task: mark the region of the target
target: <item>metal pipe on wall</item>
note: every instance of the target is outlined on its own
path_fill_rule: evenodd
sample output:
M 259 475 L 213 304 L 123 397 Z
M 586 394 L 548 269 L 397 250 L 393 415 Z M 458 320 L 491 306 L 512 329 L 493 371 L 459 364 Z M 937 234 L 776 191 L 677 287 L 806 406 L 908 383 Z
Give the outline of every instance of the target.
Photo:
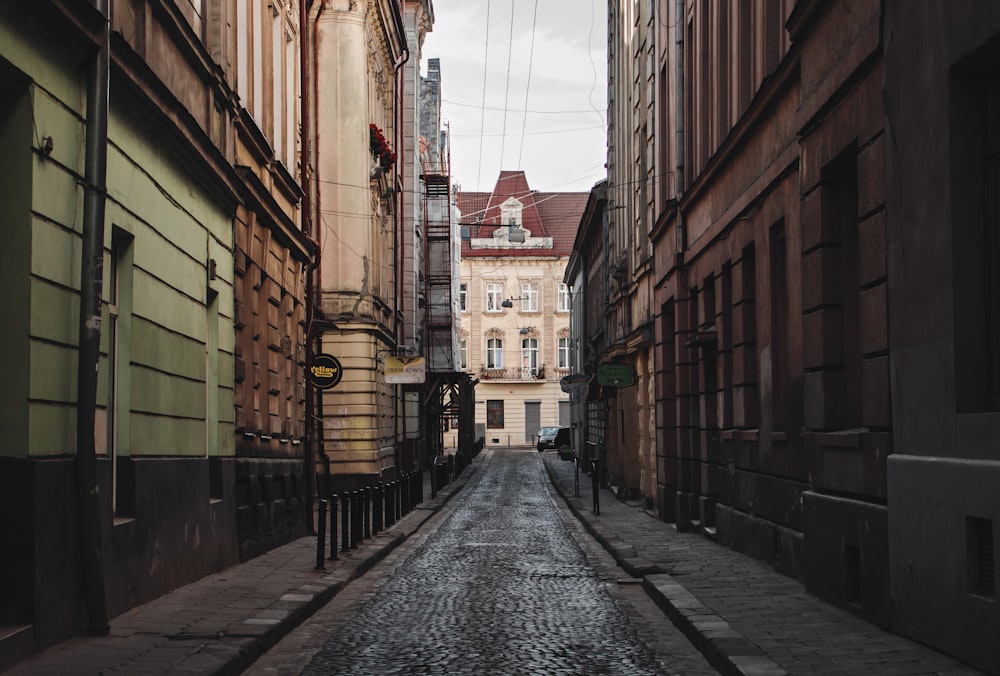
M 109 32 L 109 0 L 93 0 L 93 6 L 104 19 L 100 43 L 88 66 L 81 279 L 79 323 L 76 455 L 78 512 L 80 520 L 81 560 L 84 594 L 90 632 L 108 634 L 109 629 L 102 553 L 101 510 L 95 443 L 98 369 L 101 332 L 101 304 L 103 273 L 110 75 Z

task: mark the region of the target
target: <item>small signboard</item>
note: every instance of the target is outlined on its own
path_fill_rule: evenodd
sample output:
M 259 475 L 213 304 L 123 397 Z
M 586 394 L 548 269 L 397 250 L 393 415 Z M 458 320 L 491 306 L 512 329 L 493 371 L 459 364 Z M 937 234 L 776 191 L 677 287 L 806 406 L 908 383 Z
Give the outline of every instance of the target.
M 426 362 L 424 357 L 414 356 L 409 357 L 399 356 L 386 356 L 384 363 L 384 375 L 386 384 L 415 384 L 424 383 L 426 379 Z
M 321 353 L 314 356 L 307 368 L 307 376 L 309 383 L 321 390 L 333 388 L 341 381 L 343 374 L 342 366 L 338 359 L 331 354 Z
M 570 393 L 583 391 L 587 389 L 589 378 L 588 376 L 580 374 L 571 374 L 561 378 L 560 383 L 561 390 L 566 393 Z
M 598 367 L 597 374 L 597 381 L 599 385 L 610 387 L 627 387 L 635 384 L 635 372 L 633 366 L 629 364 L 605 364 Z

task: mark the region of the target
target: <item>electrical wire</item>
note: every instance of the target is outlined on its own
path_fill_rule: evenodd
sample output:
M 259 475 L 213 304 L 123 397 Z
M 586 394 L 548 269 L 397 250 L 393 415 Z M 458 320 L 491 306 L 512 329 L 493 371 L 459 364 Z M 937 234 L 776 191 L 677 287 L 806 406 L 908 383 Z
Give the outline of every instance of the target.
M 482 109 L 480 125 L 480 141 L 479 160 L 477 178 L 476 184 L 478 185 L 481 179 L 483 152 L 483 134 L 485 126 L 486 96 L 488 65 L 488 50 L 491 1 L 487 0 L 486 25 L 486 36 L 484 42 L 484 68 L 483 79 L 482 102 Z
M 528 70 L 525 97 L 525 104 L 524 115 L 522 119 L 522 123 L 521 142 L 520 146 L 517 166 L 521 168 L 522 164 L 523 149 L 527 117 L 533 59 L 533 55 L 536 32 L 537 22 L 538 0 L 535 0 L 532 26 L 531 43 L 529 54 Z
M 510 28 L 508 42 L 508 55 L 505 90 L 503 117 L 501 145 L 500 154 L 500 166 L 503 167 L 506 135 L 506 128 L 508 108 L 512 53 L 513 52 L 514 30 L 515 2 L 511 0 L 511 7 Z

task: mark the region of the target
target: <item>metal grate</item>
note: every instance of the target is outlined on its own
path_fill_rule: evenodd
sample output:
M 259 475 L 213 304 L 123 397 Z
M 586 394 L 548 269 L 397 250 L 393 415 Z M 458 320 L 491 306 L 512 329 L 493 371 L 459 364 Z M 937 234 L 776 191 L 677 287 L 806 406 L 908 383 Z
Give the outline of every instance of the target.
M 967 555 L 968 559 L 969 591 L 974 594 L 991 598 L 996 598 L 993 526 L 992 520 L 973 517 L 967 517 Z

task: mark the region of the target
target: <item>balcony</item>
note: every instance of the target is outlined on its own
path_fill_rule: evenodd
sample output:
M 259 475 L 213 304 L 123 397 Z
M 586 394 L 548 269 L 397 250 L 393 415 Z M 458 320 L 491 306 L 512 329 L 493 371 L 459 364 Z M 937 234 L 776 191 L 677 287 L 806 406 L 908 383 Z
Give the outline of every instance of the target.
M 480 372 L 480 380 L 503 381 L 543 381 L 545 378 L 545 365 L 537 368 L 523 367 L 497 368 L 489 368 L 483 367 Z

